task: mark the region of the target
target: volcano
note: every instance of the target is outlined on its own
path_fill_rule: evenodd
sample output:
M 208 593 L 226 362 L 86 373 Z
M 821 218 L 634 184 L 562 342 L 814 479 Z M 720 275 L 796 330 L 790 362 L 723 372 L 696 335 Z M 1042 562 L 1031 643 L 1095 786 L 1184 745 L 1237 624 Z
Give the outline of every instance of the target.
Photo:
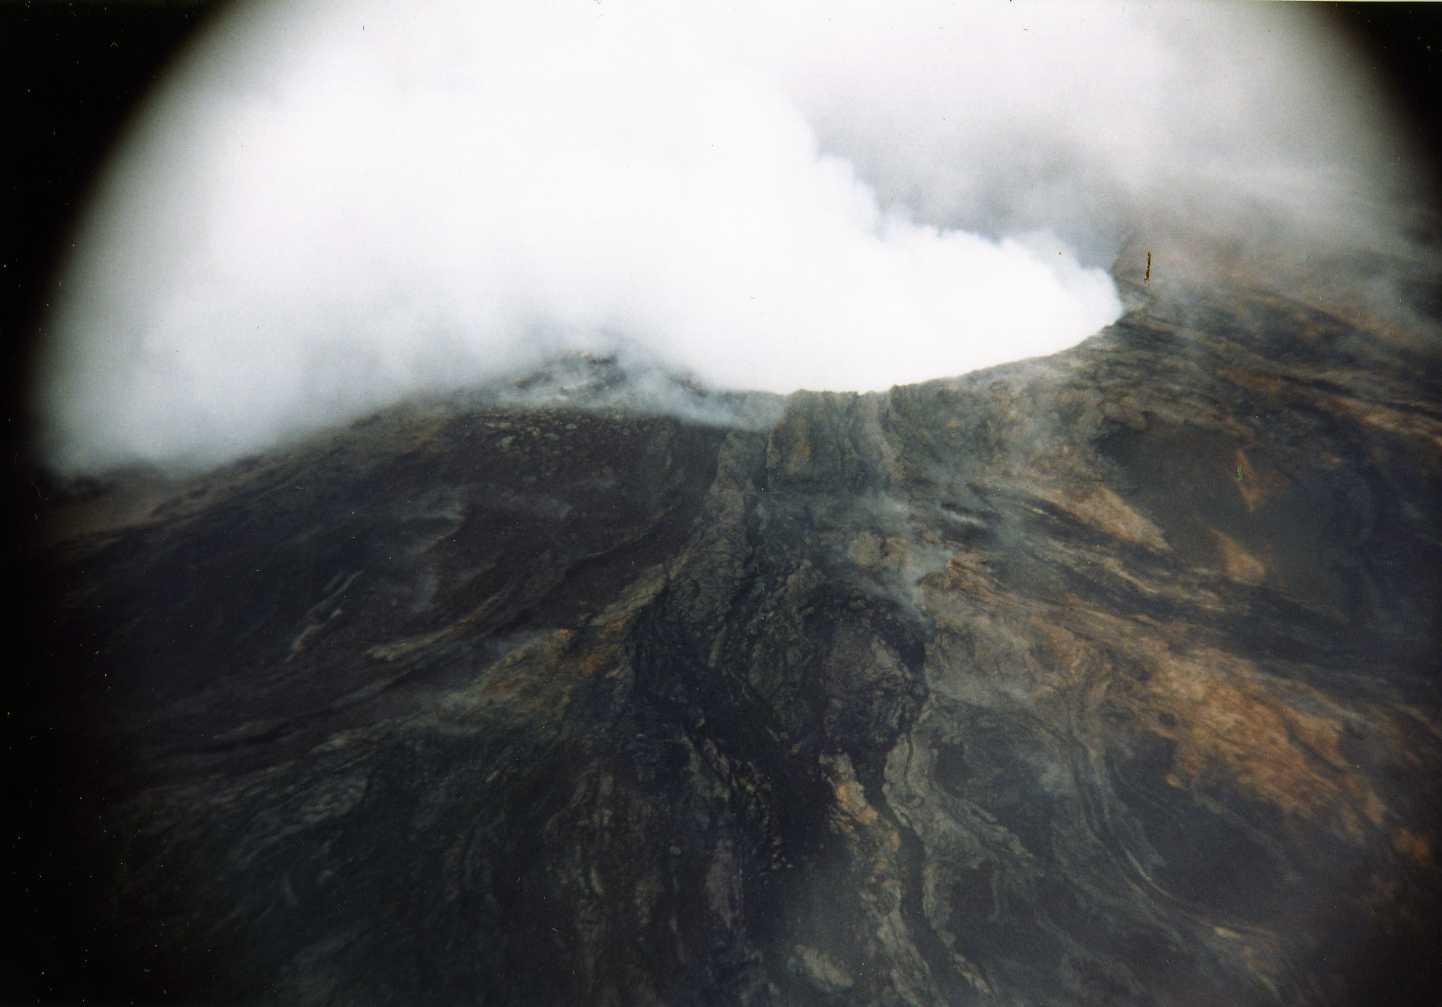
M 1438 604 L 1442 583 L 1442 383 L 1434 350 L 1356 305 L 1286 282 L 1209 270 L 1203 282 L 1136 244 L 1112 271 L 1129 307 L 1122 319 L 1070 352 L 880 393 L 723 396 L 677 384 L 692 419 L 626 409 L 626 375 L 607 358 L 568 358 L 522 382 L 407 403 L 285 448 L 187 479 L 137 472 L 70 488 L 44 551 L 58 599 L 32 676 L 55 691 L 34 731 L 59 724 L 66 761 L 53 801 L 66 818 L 51 861 L 67 870 L 58 956 L 91 975 L 91 996 L 204 1003 L 1287 1004 L 1424 1003 L 1442 986 L 1432 929 L 1442 894 L 1436 782 L 1442 770 Z

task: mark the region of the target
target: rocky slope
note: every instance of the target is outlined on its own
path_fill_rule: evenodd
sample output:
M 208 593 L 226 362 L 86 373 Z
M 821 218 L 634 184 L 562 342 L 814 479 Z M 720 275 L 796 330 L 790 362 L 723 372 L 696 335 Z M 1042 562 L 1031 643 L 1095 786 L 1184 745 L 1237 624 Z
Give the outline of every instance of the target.
M 1125 278 L 1135 310 L 1074 352 L 884 393 L 739 400 L 747 423 L 695 422 L 616 410 L 600 398 L 414 403 L 279 454 L 177 484 L 111 486 L 65 510 L 48 554 L 63 595 L 48 623 L 45 667 L 64 697 L 68 766 L 55 797 L 75 837 L 56 859 L 71 870 L 69 960 L 102 996 L 300 1003 L 877 1004 L 1321 1004 L 1426 1002 L 1440 983 L 1432 931 L 1439 903 L 1439 593 L 1442 589 L 1442 385 L 1433 356 L 1356 311 L 1324 311 L 1249 283 Z

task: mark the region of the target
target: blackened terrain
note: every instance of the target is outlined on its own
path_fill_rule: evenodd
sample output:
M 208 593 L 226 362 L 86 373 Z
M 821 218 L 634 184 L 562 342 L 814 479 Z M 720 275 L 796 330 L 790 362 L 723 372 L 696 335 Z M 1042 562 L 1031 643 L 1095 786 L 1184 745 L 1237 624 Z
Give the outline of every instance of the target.
M 1435 1002 L 1442 715 L 1438 690 L 1442 535 L 1442 382 L 1428 344 L 1354 311 L 1321 309 L 1240 281 L 1172 281 L 1160 267 L 1149 285 L 1119 269 L 1134 310 L 1081 348 L 1050 358 L 872 395 L 802 393 L 757 404 L 745 425 L 699 424 L 610 410 L 583 395 L 529 405 L 488 395 L 403 406 L 288 450 L 179 483 L 137 474 L 91 490 L 64 509 L 47 554 L 63 602 L 44 628 L 46 663 L 65 705 L 69 771 L 54 798 L 68 826 L 53 858 L 67 870 L 66 933 L 54 940 L 60 993 L 187 1002 L 681 1004 L 1326 1004 Z M 603 388 L 621 379 L 609 361 L 571 361 Z

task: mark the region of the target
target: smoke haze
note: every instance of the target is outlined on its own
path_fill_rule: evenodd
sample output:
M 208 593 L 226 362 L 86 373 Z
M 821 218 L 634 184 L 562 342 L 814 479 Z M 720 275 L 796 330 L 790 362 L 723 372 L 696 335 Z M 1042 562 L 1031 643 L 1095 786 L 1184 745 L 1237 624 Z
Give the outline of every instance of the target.
M 377 1 L 240 7 L 207 37 L 148 111 L 102 187 L 65 283 L 36 387 L 50 461 L 64 471 L 91 471 L 128 463 L 211 465 L 418 393 L 470 385 L 533 366 L 560 352 L 638 348 L 660 365 L 721 389 L 878 389 L 1062 350 L 1116 319 L 1122 304 L 1106 270 L 1124 237 L 1158 213 L 1219 226 L 1264 218 L 1299 241 L 1385 240 L 1395 224 L 1374 205 L 1389 196 L 1399 152 L 1379 99 L 1323 32 L 1301 13 L 1214 5 L 733 2 L 668 5 L 622 0 L 398 4 Z

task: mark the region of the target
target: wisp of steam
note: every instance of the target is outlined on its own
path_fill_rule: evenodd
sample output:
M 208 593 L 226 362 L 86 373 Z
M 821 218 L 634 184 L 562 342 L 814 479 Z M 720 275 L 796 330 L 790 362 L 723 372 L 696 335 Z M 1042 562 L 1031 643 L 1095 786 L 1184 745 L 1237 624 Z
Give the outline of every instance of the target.
M 866 390 L 954 374 L 1072 346 L 1118 317 L 1122 304 L 1107 270 L 1123 236 L 1159 204 L 1203 217 L 1225 202 L 1325 224 L 1329 194 L 1355 192 L 1369 179 L 1367 120 L 1381 121 L 1360 78 L 1304 17 L 1230 6 L 809 0 L 578 0 L 393 3 L 386 0 L 330 0 L 237 7 L 199 44 L 145 114 L 101 185 L 63 286 L 35 387 L 47 455 L 58 469 L 81 473 L 134 462 L 205 467 L 423 392 L 453 389 L 526 369 L 562 352 L 628 349 L 713 388 Z

